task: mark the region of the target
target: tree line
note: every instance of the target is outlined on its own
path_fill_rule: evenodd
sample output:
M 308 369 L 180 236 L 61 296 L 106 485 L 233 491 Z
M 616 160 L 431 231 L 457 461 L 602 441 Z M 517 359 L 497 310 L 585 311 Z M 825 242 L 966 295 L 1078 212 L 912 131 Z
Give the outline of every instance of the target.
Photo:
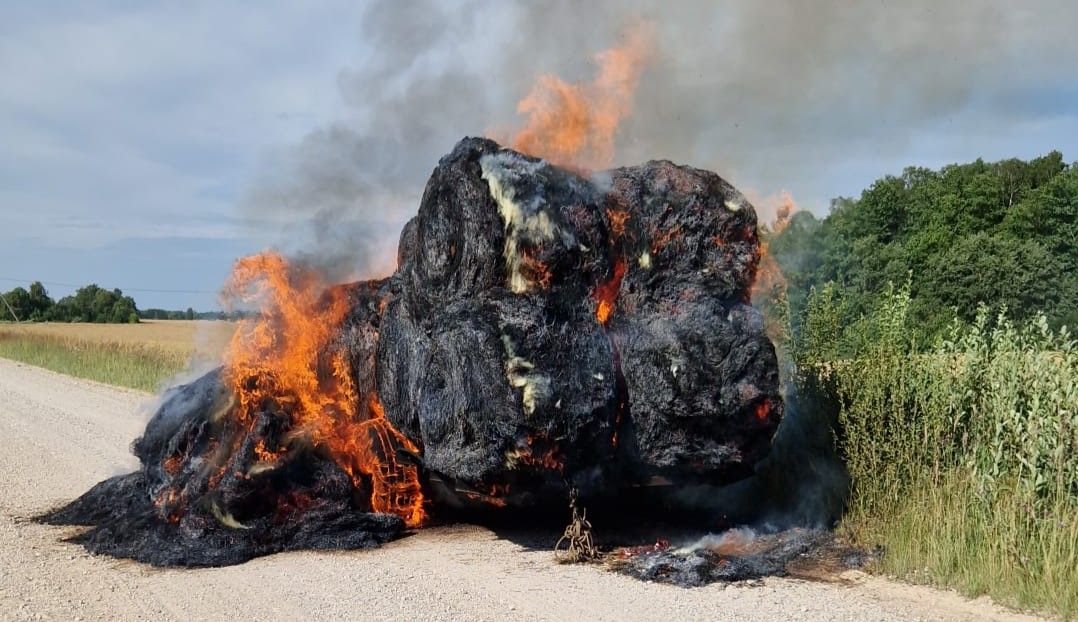
M 132 297 L 126 296 L 118 289 L 108 290 L 94 284 L 79 288 L 74 295 L 64 297 L 57 301 L 52 300 L 41 282 L 33 282 L 28 289 L 17 287 L 3 295 L 5 309 L 0 309 L 7 318 L 23 321 L 89 322 L 98 323 L 137 323 L 139 319 L 137 307 Z
M 788 310 L 796 332 L 810 292 L 829 283 L 841 289 L 850 320 L 870 313 L 888 283 L 909 284 L 911 317 L 926 342 L 943 331 L 956 312 L 962 320 L 972 321 L 981 302 L 995 308 L 1006 308 L 1008 315 L 1019 322 L 1043 311 L 1052 326 L 1078 324 L 1078 164 L 1066 164 L 1058 151 L 1027 161 L 1012 159 L 991 163 L 982 161 L 946 166 L 938 170 L 910 166 L 900 176 L 887 176 L 874 183 L 857 198 L 835 198 L 828 215 L 821 219 L 806 211 L 795 213 L 784 228 L 768 237 L 770 250 L 786 277 Z
M 247 316 L 244 312 L 203 311 L 196 311 L 189 306 L 185 311 L 173 310 L 168 310 L 157 308 L 151 308 L 139 310 L 138 312 L 140 319 L 167 320 L 235 320 Z
M 124 295 L 120 289 L 106 289 L 94 284 L 79 288 L 73 295 L 53 300 L 41 282 L 34 282 L 28 288 L 18 287 L 1 294 L 0 319 L 37 322 L 137 323 L 141 319 L 193 320 L 198 319 L 237 319 L 241 314 L 216 311 L 210 312 L 198 312 L 190 307 L 183 311 L 154 308 L 140 310 L 132 297 Z

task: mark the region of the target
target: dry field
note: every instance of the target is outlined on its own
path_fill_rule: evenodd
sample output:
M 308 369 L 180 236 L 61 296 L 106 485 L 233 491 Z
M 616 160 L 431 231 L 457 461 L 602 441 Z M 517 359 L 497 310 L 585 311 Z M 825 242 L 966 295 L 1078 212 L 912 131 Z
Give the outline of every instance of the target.
M 19 335 L 42 335 L 100 343 L 134 344 L 161 348 L 173 352 L 186 355 L 196 354 L 216 357 L 222 352 L 235 329 L 235 323 L 224 321 L 200 320 L 143 320 L 137 324 L 48 323 L 0 324 L 0 333 Z
M 0 324 L 0 357 L 6 358 L 87 379 L 150 392 L 158 391 L 165 382 L 195 362 L 218 360 L 236 327 L 235 323 L 219 321 L 169 321 L 155 320 L 134 324 L 83 324 L 61 323 L 23 324 Z

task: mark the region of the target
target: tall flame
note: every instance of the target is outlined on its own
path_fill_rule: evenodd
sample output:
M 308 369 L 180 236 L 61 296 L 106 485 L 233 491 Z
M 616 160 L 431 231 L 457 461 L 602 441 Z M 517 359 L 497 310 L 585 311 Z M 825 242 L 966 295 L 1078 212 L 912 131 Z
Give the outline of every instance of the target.
M 761 198 L 750 191 L 748 193 L 752 202 L 756 205 L 761 222 L 760 231 L 760 257 L 751 291 L 751 301 L 763 312 L 765 332 L 771 340 L 779 349 L 781 358 L 789 338 L 788 331 L 789 324 L 788 307 L 785 302 L 787 291 L 787 281 L 777 260 L 771 251 L 771 243 L 774 236 L 778 235 L 789 225 L 791 215 L 799 209 L 788 191 L 784 190 Z M 757 415 L 763 421 L 769 413 L 758 408 Z
M 609 166 L 613 160 L 615 133 L 621 121 L 631 113 L 631 102 L 643 70 L 653 55 L 655 35 L 651 23 L 641 21 L 634 23 L 623 32 L 623 44 L 599 53 L 596 57 L 599 71 L 593 82 L 571 84 L 554 75 L 542 75 L 528 94 L 518 104 L 518 112 L 527 117 L 526 125 L 512 137 L 511 144 L 514 149 L 567 167 L 593 169 Z
M 766 231 L 760 242 L 760 259 L 752 293 L 753 297 L 760 295 L 773 295 L 777 293 L 785 293 L 786 280 L 778 263 L 770 251 L 770 242 L 772 237 L 780 234 L 787 226 L 792 215 L 798 208 L 791 194 L 786 189 L 764 197 L 755 197 L 749 192 L 750 197 L 762 218 L 771 221 L 764 224 Z
M 241 323 L 225 355 L 225 378 L 238 396 L 237 417 L 244 423 L 253 421 L 256 412 L 270 402 L 278 405 L 291 415 L 294 436 L 306 438 L 313 445 L 324 448 L 359 488 L 369 481 L 373 510 L 400 515 L 410 527 L 421 524 L 425 517 L 417 467 L 397 460 L 398 448 L 415 453 L 418 449 L 389 423 L 375 394 L 367 396 L 366 419 L 360 419 L 360 400 L 345 353 L 331 346 L 350 308 L 347 294 L 342 288 L 330 288 L 314 270 L 291 265 L 280 254 L 268 252 L 239 259 L 225 288 L 225 296 L 261 303 L 261 316 Z M 273 461 L 288 449 L 257 448 L 261 460 Z

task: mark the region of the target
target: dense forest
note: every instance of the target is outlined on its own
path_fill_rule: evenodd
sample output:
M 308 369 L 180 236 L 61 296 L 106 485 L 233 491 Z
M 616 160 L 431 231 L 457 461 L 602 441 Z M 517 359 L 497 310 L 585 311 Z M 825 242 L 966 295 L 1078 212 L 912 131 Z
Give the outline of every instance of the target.
M 1006 308 L 1009 316 L 1019 321 L 1043 311 L 1053 326 L 1078 324 L 1078 165 L 1066 165 L 1059 151 L 1028 161 L 1013 159 L 988 164 L 981 160 L 937 170 L 909 167 L 899 176 L 887 176 L 875 182 L 857 198 L 834 199 L 829 214 L 822 220 L 805 211 L 796 213 L 770 236 L 770 249 L 786 277 L 790 317 L 796 330 L 811 291 L 831 281 L 840 291 L 850 320 L 869 314 L 889 282 L 900 286 L 908 283 L 912 317 L 924 342 L 939 334 L 956 314 L 963 320 L 972 321 L 981 301 L 995 309 Z
M 235 312 L 226 313 L 222 311 L 196 311 L 189 307 L 185 311 L 175 310 L 169 310 L 157 308 L 140 309 L 138 312 L 140 319 L 161 320 L 234 320 L 247 316 L 244 312 Z

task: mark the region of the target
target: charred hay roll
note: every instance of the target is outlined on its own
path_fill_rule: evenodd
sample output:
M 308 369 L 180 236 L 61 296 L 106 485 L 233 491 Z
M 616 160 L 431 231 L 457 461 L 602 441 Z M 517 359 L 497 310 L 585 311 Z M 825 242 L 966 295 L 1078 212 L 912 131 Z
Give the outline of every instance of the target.
M 134 448 L 143 465 L 138 472 L 108 480 L 48 518 L 55 522 L 92 525 L 79 539 L 93 550 L 161 564 L 223 564 L 282 549 L 367 546 L 384 541 L 446 507 L 501 508 L 563 503 L 570 486 L 579 489 L 582 499 L 611 498 L 658 480 L 672 486 L 725 483 L 745 477 L 766 453 L 782 413 L 775 353 L 748 298 L 759 257 L 755 211 L 745 198 L 716 174 L 660 161 L 588 175 L 556 167 L 482 139 L 468 138 L 440 161 L 427 184 L 418 213 L 401 232 L 398 270 L 388 279 L 337 286 L 297 307 L 295 291 L 277 297 L 277 310 L 265 316 L 254 348 L 192 384 L 172 389 Z M 296 323 L 312 319 L 325 329 L 292 343 Z M 300 359 L 300 372 L 275 366 L 274 358 Z M 296 280 L 296 268 L 276 280 Z

